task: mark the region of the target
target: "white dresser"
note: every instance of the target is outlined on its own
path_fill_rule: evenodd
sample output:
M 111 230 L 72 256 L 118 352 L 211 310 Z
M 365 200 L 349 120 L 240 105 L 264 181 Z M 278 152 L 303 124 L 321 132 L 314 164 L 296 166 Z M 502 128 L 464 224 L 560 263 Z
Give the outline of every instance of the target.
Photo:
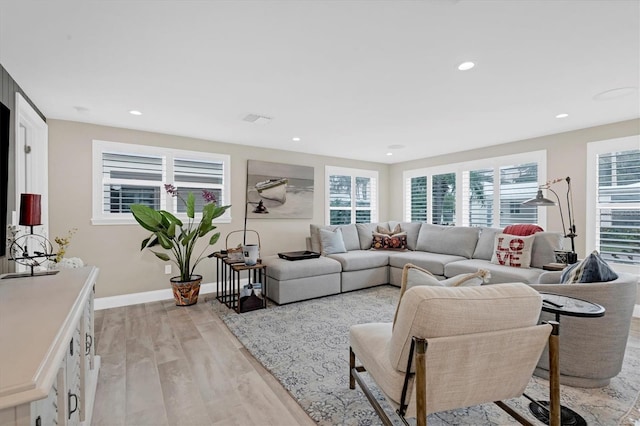
M 94 289 L 99 270 L 93 266 L 83 268 L 62 270 L 56 275 L 6 279 L 0 279 L 0 426 L 90 425 L 100 363 L 100 357 L 95 355 L 93 315 Z

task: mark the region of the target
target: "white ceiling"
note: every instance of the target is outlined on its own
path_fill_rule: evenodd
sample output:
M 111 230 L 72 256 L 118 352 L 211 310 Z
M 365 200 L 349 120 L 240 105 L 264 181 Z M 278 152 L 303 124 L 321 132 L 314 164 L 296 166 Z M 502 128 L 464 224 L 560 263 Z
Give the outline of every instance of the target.
M 66 1 L 0 0 L 0 62 L 48 118 L 95 123 L 227 142 L 388 163 L 443 154 L 640 117 L 640 1 L 463 0 L 399 1 Z M 622 87 L 635 87 L 630 95 L 608 100 L 594 100 L 595 94 Z M 241 121 L 249 112 L 274 118 L 268 125 L 257 125 Z M 476 67 L 468 72 L 456 70 L 462 61 L 475 61 Z M 127 113 L 132 108 L 144 112 L 138 118 Z M 569 113 L 567 119 L 554 118 L 559 113 Z M 398 143 L 406 148 L 388 149 Z

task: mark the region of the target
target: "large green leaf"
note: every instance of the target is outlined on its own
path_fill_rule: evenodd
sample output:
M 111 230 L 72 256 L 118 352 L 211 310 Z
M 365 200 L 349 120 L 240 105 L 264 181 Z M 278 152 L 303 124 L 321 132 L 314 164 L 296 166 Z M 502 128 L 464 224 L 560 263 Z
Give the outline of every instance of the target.
M 218 233 L 213 234 L 209 241 L 209 245 L 214 245 L 219 239 L 220 235 L 219 231 Z
M 175 236 L 176 224 L 177 223 L 172 222 L 169 226 L 168 230 L 167 231 L 167 235 L 169 238 L 173 238 Z
M 150 236 L 142 241 L 141 246 L 141 251 L 145 249 L 147 246 L 152 237 L 153 236 Z
M 158 231 L 161 227 L 163 217 L 159 212 L 145 205 L 137 204 L 132 204 L 130 207 L 132 213 L 137 222 L 144 228 L 152 232 Z
M 156 235 L 157 235 L 160 245 L 165 249 L 170 249 L 173 247 L 171 239 L 166 235 L 163 233 L 158 232 Z
M 182 227 L 183 226 L 183 222 L 178 218 L 171 213 L 163 210 L 159 212 L 171 223 L 175 223 L 178 226 Z
M 165 253 L 161 252 L 158 252 L 151 250 L 157 257 L 164 261 L 170 261 L 170 257 Z
M 195 236 L 197 232 L 197 228 L 189 233 L 183 236 L 182 240 L 181 242 L 183 246 L 186 246 Z
M 186 210 L 187 216 L 192 219 L 194 218 L 195 212 L 195 197 L 193 193 L 189 191 L 188 197 L 187 195 Z

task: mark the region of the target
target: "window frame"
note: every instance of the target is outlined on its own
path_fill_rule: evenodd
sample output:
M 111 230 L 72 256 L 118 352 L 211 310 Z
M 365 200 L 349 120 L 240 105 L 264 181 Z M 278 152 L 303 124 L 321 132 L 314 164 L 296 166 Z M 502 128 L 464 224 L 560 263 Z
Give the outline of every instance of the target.
M 598 155 L 621 151 L 636 150 L 640 145 L 640 135 L 631 136 L 591 142 L 587 143 L 586 186 L 586 221 L 585 242 L 586 254 L 590 253 L 594 250 L 598 250 L 599 244 L 599 240 L 597 232 L 598 226 L 597 220 L 598 216 Z M 640 275 L 640 265 L 632 265 L 616 263 L 612 261 L 607 261 L 616 272 L 627 272 Z M 633 209 L 635 205 L 628 208 Z
M 410 192 L 410 179 L 427 175 L 427 223 L 432 223 L 433 218 L 431 205 L 432 193 L 432 176 L 448 173 L 455 173 L 456 181 L 455 226 L 468 226 L 468 215 L 469 209 L 465 200 L 464 174 L 474 170 L 492 169 L 494 174 L 493 184 L 494 188 L 492 196 L 493 210 L 493 227 L 500 227 L 500 168 L 517 164 L 537 163 L 538 185 L 543 184 L 546 180 L 547 171 L 546 167 L 547 157 L 547 150 L 540 150 L 529 152 L 467 161 L 404 171 L 402 179 L 403 185 L 403 220 L 411 221 Z M 537 216 L 537 223 L 545 229 L 547 225 L 547 209 L 543 207 L 538 207 Z
M 330 207 L 331 196 L 330 191 L 330 176 L 334 175 L 351 176 L 351 205 L 350 209 L 351 213 L 351 224 L 356 224 L 356 210 L 367 210 L 367 208 L 357 206 L 355 193 L 356 189 L 356 177 L 373 179 L 374 187 L 371 192 L 371 205 L 368 209 L 371 213 L 371 223 L 375 223 L 378 221 L 379 207 L 379 171 L 362 169 L 329 166 L 325 166 L 325 224 L 330 225 L 332 210 L 346 210 L 345 208 L 339 209 Z
M 176 213 L 177 204 L 172 197 L 167 196 L 163 184 L 170 183 L 175 184 L 174 173 L 174 158 L 189 160 L 219 162 L 223 162 L 223 181 L 221 188 L 223 196 L 219 201 L 220 205 L 231 205 L 230 178 L 230 169 L 231 161 L 229 155 L 197 151 L 184 150 L 171 148 L 98 140 L 92 140 L 92 211 L 91 224 L 96 225 L 123 225 L 138 224 L 131 213 L 108 213 L 103 211 L 103 173 L 102 162 L 104 153 L 113 153 L 133 155 L 162 157 L 162 180 L 160 184 L 160 209 L 170 211 L 182 220 L 187 220 L 186 213 Z M 231 209 L 227 209 L 223 215 L 214 220 L 218 223 L 231 223 Z M 196 218 L 201 217 L 201 212 L 196 212 Z M 190 184 L 182 184 L 181 187 L 188 187 Z

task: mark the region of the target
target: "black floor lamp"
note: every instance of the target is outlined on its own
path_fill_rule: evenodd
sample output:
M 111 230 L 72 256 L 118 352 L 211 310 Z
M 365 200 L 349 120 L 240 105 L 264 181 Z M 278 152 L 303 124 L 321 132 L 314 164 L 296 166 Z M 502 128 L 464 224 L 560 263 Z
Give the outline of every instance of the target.
M 521 203 L 526 206 L 548 206 L 557 205 L 559 208 L 563 231 L 566 238 L 570 238 L 571 242 L 571 252 L 568 257 L 568 263 L 575 263 L 577 260 L 577 255 L 575 251 L 575 244 L 574 240 L 577 236 L 576 229 L 572 213 L 573 209 L 573 200 L 571 186 L 571 180 L 570 176 L 565 178 L 560 178 L 549 181 L 544 184 L 539 186 L 536 197 Z M 552 185 L 562 181 L 566 181 L 567 185 L 566 199 L 568 216 L 568 229 L 565 225 L 563 211 L 559 196 L 551 187 Z M 557 202 L 544 197 L 542 193 L 542 189 L 547 189 L 555 195 Z

